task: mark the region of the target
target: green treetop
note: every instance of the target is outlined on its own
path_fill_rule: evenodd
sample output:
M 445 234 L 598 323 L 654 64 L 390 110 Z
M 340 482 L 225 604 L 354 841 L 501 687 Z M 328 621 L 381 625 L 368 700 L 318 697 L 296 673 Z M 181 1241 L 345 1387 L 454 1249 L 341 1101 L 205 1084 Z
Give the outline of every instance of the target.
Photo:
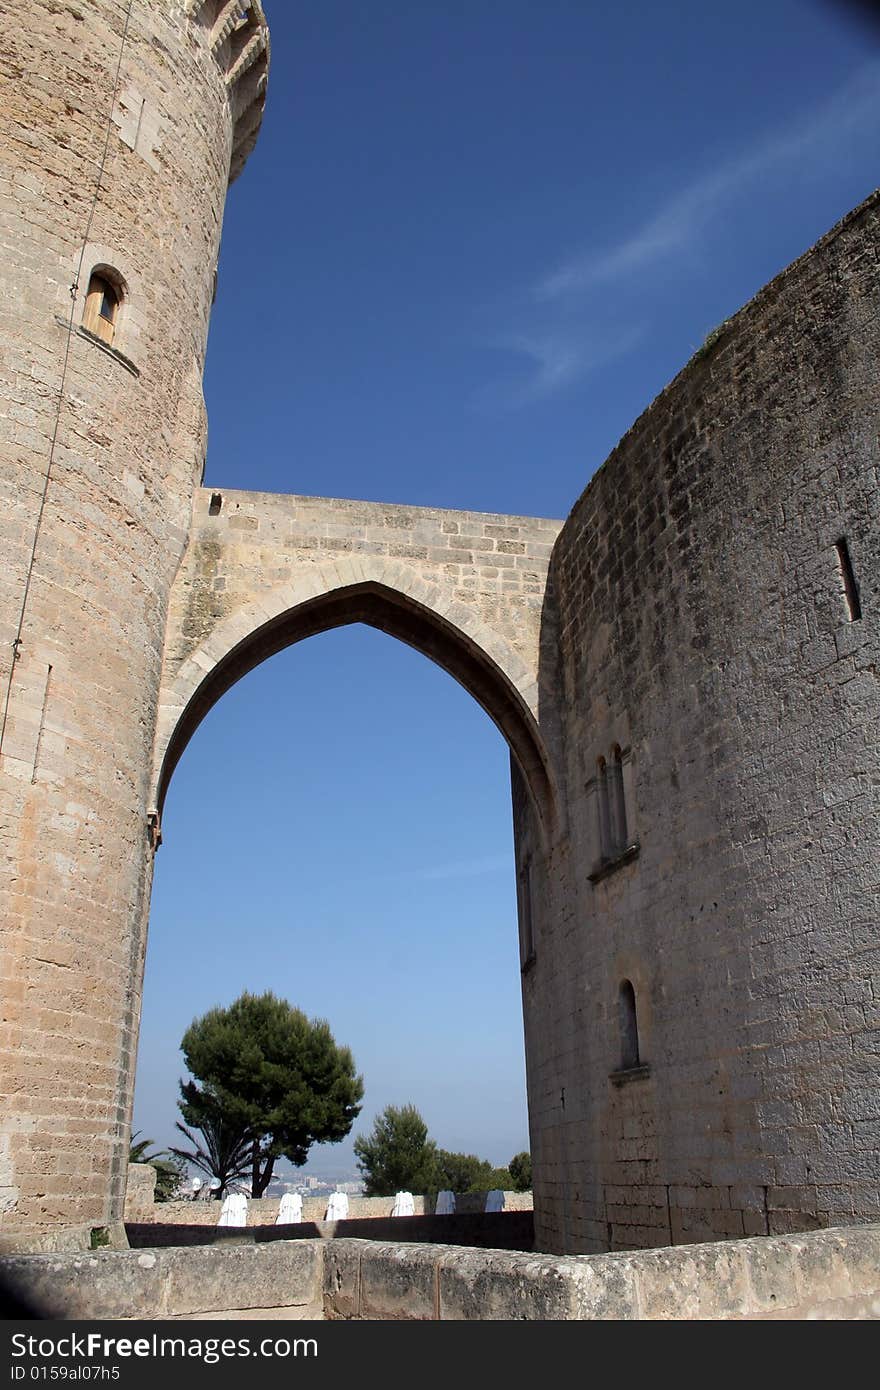
M 355 1140 L 354 1149 L 359 1168 L 364 1177 L 364 1191 L 366 1196 L 390 1196 L 402 1189 L 421 1194 L 430 1190 L 434 1184 L 436 1161 L 436 1145 L 428 1137 L 427 1126 L 415 1106 L 408 1104 L 402 1107 L 389 1106 L 376 1118 L 371 1136 L 360 1136 Z
M 531 1157 L 529 1151 L 524 1151 L 515 1155 L 510 1161 L 508 1166 L 513 1182 L 513 1191 L 529 1191 L 532 1186 L 532 1170 Z

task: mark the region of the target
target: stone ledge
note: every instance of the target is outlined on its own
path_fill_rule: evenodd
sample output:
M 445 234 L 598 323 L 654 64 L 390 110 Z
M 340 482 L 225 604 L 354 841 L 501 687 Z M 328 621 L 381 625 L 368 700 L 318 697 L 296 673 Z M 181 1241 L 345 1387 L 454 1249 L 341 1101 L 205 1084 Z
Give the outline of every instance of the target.
M 630 1067 L 618 1069 L 609 1073 L 609 1079 L 614 1086 L 620 1087 L 630 1083 L 648 1078 L 651 1073 L 650 1065 L 646 1063 Z
M 327 1247 L 324 1268 L 324 1314 L 330 1318 L 410 1318 L 452 1320 L 747 1320 L 781 1316 L 794 1320 L 833 1315 L 844 1318 L 880 1318 L 880 1225 L 822 1231 L 793 1236 L 756 1238 L 609 1255 L 571 1256 L 471 1250 L 440 1246 L 398 1247 L 343 1240 Z M 403 1278 L 411 1280 L 412 1298 L 408 1303 L 401 1295 Z
M 121 365 L 137 379 L 140 375 L 140 370 L 128 357 L 80 324 L 76 329 L 77 334 L 96 347 Z
M 81 324 L 74 324 L 72 327 L 69 319 L 57 314 L 54 317 L 57 325 L 67 331 L 71 331 L 77 336 L 99 349 L 122 366 L 135 378 L 139 378 L 141 374 L 140 370 L 130 358 L 92 332 Z
M 25 1256 L 0 1259 L 0 1279 L 39 1315 L 67 1319 L 203 1317 L 210 1314 L 327 1317 L 334 1319 L 431 1320 L 722 1320 L 843 1318 L 880 1320 L 880 1225 L 594 1256 L 563 1256 L 465 1248 L 446 1244 L 419 1245 L 353 1239 L 278 1241 L 259 1245 Z
M 40 1316 L 64 1319 L 155 1319 L 259 1308 L 297 1307 L 310 1308 L 319 1317 L 322 1259 L 320 1242 L 281 1241 L 271 1245 L 117 1251 L 10 1257 L 0 1261 L 2 1283 Z
M 630 863 L 638 857 L 641 845 L 637 842 L 632 842 L 624 850 L 615 856 L 604 859 L 598 863 L 588 875 L 588 880 L 594 885 L 625 865 Z

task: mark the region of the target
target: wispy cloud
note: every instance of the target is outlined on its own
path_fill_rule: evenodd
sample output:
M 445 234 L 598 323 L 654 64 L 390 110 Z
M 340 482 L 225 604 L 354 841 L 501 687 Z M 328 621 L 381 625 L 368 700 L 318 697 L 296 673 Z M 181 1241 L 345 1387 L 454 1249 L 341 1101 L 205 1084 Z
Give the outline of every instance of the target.
M 859 143 L 880 137 L 880 60 L 866 63 L 830 98 L 782 128 L 768 132 L 752 147 L 740 150 L 673 193 L 630 233 L 612 246 L 589 245 L 543 274 L 507 311 L 519 322 L 490 338 L 490 347 L 514 360 L 511 371 L 479 390 L 474 401 L 479 409 L 517 409 L 549 398 L 630 351 L 650 330 L 650 295 L 640 295 L 639 322 L 622 322 L 625 300 L 620 294 L 621 283 L 649 277 L 663 267 L 665 280 L 673 273 L 676 258 L 686 265 L 717 220 L 771 176 L 782 188 L 794 178 L 824 177 Z
M 871 122 L 880 125 L 880 61 L 863 66 L 843 88 L 816 110 L 780 131 L 770 133 L 754 148 L 740 153 L 679 191 L 632 234 L 615 247 L 601 251 L 591 248 L 564 262 L 540 279 L 533 290 L 535 301 L 548 303 L 609 283 L 640 270 L 653 268 L 658 261 L 677 253 L 688 252 L 713 219 L 719 215 L 758 178 L 786 168 L 816 172 L 824 170 L 846 147 L 846 141 Z
M 534 372 L 525 392 L 529 398 L 536 398 L 565 386 L 584 370 L 584 346 L 552 333 L 539 336 L 524 334 L 513 335 L 506 341 L 498 345 L 525 357 L 534 365 Z
M 597 368 L 629 351 L 643 334 L 639 326 L 609 333 L 592 333 L 585 325 L 567 325 L 561 329 L 553 326 L 499 336 L 492 347 L 516 356 L 517 362 L 514 380 L 493 382 L 478 393 L 478 404 L 491 408 L 516 408 L 538 401 L 555 393 Z

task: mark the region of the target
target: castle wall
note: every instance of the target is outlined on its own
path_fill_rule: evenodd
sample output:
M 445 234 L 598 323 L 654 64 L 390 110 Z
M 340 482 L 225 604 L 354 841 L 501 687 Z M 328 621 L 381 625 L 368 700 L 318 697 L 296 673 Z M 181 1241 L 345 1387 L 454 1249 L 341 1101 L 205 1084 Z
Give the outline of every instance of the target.
M 89 5 L 3 0 L 4 52 L 0 78 L 0 578 L 0 992 L 0 1216 L 5 1240 L 117 1223 L 122 1213 L 155 818 L 177 756 L 206 709 L 246 670 L 287 643 L 345 621 L 369 621 L 437 659 L 485 706 L 511 744 L 537 1247 L 590 1252 L 867 1221 L 878 1217 L 876 890 L 878 753 L 877 194 L 715 334 L 620 443 L 562 526 L 550 521 L 200 489 L 205 440 L 201 377 L 225 191 L 255 140 L 265 90 L 267 38 L 258 0 L 95 0 Z M 82 322 L 89 275 L 108 266 L 123 294 L 111 344 Z
M 876 1320 L 880 1307 L 880 1228 L 876 1226 L 625 1255 L 579 1258 L 496 1249 L 471 1250 L 451 1244 L 406 1244 L 397 1239 L 272 1240 L 242 1244 L 243 1232 L 229 1231 L 226 1246 L 29 1255 L 0 1260 L 0 1275 L 36 1315 L 68 1320 L 123 1319 L 341 1319 L 507 1321 L 538 1320 Z M 495 1221 L 517 1220 L 500 1212 Z
M 535 902 L 536 959 L 524 982 L 538 1248 L 562 1251 L 616 1249 L 877 1220 L 880 1016 L 876 926 L 880 553 L 877 477 L 878 199 L 876 194 L 729 322 L 641 417 L 586 489 L 560 535 L 550 569 L 561 641 L 541 678 L 559 689 L 570 834 Z M 623 981 L 635 989 L 639 1055 L 625 1055 Z M 846 589 L 838 544 L 844 537 L 860 593 L 861 617 Z M 532 834 L 528 804 L 518 799 L 519 844 Z M 614 834 L 621 784 L 626 814 L 626 833 Z
M 0 1205 L 4 1231 L 90 1221 L 100 1224 L 121 1217 L 150 867 L 146 812 L 160 665 L 169 590 L 184 547 L 206 445 L 201 378 L 225 194 L 236 141 L 241 154 L 252 134 L 241 85 L 228 82 L 229 44 L 213 51 L 203 6 L 109 0 L 74 6 L 5 0 L 0 104 L 0 375 L 5 415 L 0 452 L 0 688 L 5 712 L 0 773 L 3 1069 L 0 1102 Z M 111 345 L 82 327 L 91 270 L 110 266 L 123 292 Z M 249 77 L 261 110 L 258 70 L 265 66 L 265 40 Z M 260 30 L 259 7 L 246 6 L 248 32 Z M 80 275 L 71 319 L 71 287 Z

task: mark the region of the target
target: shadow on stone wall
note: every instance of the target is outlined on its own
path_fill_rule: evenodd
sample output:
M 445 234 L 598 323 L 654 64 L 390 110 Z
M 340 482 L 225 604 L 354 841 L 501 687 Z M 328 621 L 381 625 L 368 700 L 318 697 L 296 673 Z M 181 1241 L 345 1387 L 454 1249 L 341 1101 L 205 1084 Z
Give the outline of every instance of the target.
M 531 1252 L 534 1247 L 534 1221 L 532 1211 L 505 1211 L 497 1213 L 457 1213 L 449 1216 L 363 1217 L 334 1222 L 308 1221 L 286 1225 L 258 1225 L 238 1228 L 201 1224 L 160 1223 L 156 1221 L 126 1223 L 126 1231 L 131 1248 L 148 1248 L 205 1245 L 238 1245 L 284 1240 L 355 1238 L 396 1243 L 428 1243 Z

